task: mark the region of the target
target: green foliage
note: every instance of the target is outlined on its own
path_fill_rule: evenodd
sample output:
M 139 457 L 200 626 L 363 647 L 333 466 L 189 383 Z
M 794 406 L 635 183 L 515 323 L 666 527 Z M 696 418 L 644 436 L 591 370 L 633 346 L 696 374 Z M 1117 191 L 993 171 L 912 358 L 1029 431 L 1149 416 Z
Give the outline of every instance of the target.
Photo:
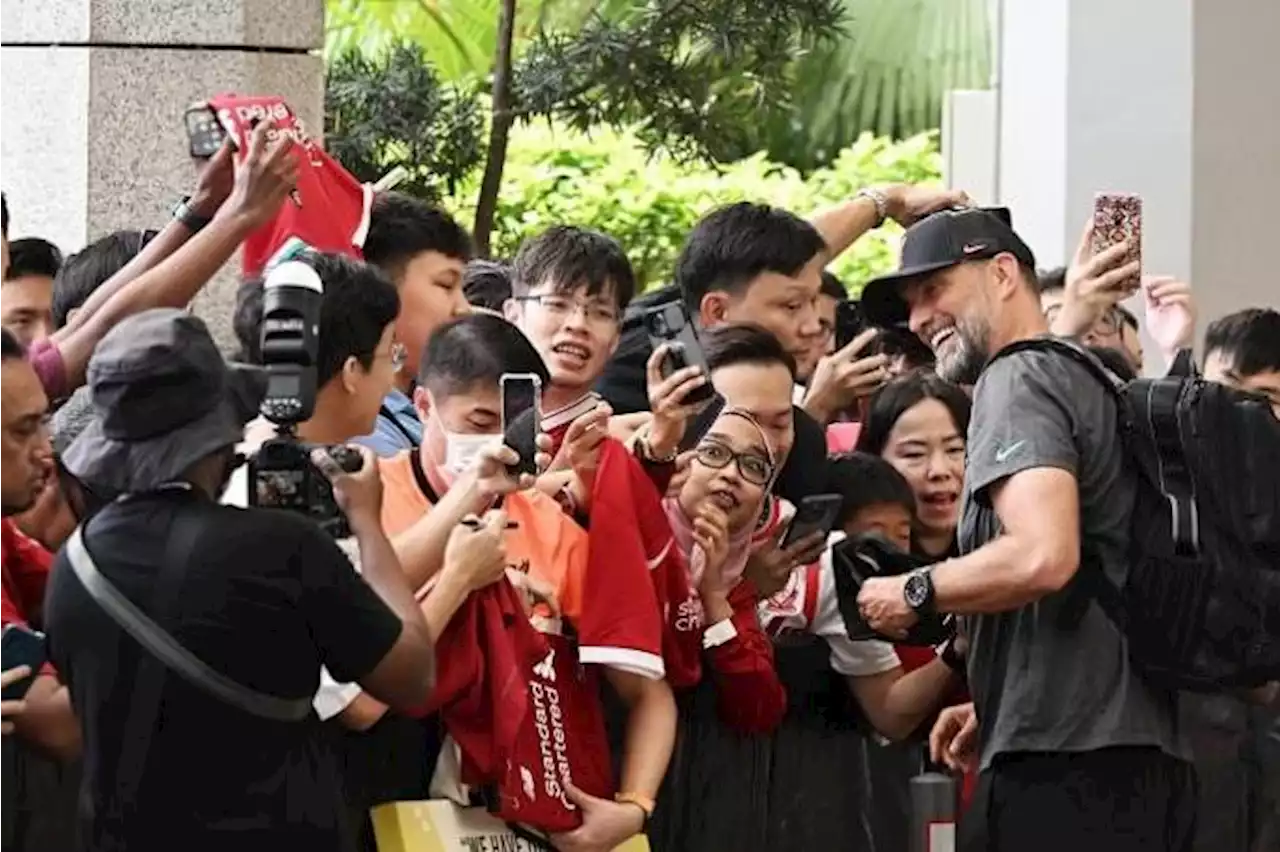
M 833 155 L 863 132 L 900 139 L 941 126 L 944 94 L 952 89 L 986 89 L 989 85 L 992 44 L 988 0 L 842 0 L 844 37 L 819 45 L 795 61 L 790 110 L 777 111 L 751 126 L 750 137 L 741 152 L 768 150 L 771 156 L 806 170 L 828 162 Z
M 498 207 L 493 244 L 495 257 L 512 257 L 522 240 L 558 223 L 589 226 L 610 234 L 624 244 L 641 280 L 650 287 L 667 279 L 686 235 L 700 216 L 717 206 L 742 200 L 767 202 L 806 215 L 849 199 L 863 186 L 895 182 L 927 183 L 939 181 L 941 166 L 935 134 L 922 134 L 898 143 L 865 135 L 838 155 L 830 166 L 803 177 L 794 169 L 769 161 L 763 153 L 718 168 L 648 153 L 635 133 L 599 129 L 588 135 L 540 122 L 514 128 Z M 870 278 L 895 264 L 898 231 L 889 226 L 863 238 L 831 268 L 855 292 Z M 463 221 L 471 220 L 480 179 L 474 175 L 448 204 Z
M 794 81 L 791 72 L 795 58 L 837 35 L 841 0 L 652 0 L 616 19 L 593 13 L 576 32 L 540 31 L 514 68 L 514 101 L 518 116 L 555 118 L 583 132 L 601 125 L 629 129 L 651 151 L 663 150 L 683 159 L 723 160 L 727 151 L 741 150 L 750 138 L 751 117 L 785 110 Z
M 403 166 L 410 175 L 399 189 L 434 201 L 454 193 L 462 180 L 471 173 L 483 157 L 486 109 L 476 94 L 459 86 L 442 84 L 419 46 L 400 45 L 390 48 L 375 60 L 354 49 L 328 63 L 326 82 L 326 148 L 361 181 L 374 182 L 397 166 Z

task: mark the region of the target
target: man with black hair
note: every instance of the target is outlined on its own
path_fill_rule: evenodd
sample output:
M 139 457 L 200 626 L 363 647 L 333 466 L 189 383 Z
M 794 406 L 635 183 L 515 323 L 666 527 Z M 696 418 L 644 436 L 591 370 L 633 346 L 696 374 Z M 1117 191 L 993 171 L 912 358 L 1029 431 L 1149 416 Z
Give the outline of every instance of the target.
M 1280 418 L 1280 311 L 1269 308 L 1252 308 L 1233 313 L 1212 322 L 1205 335 L 1205 364 L 1204 373 L 1206 378 L 1261 395 L 1269 399 L 1276 413 Z
M 501 314 L 507 301 L 512 297 L 511 269 L 508 264 L 492 260 L 474 259 L 467 263 L 463 276 L 463 289 L 466 299 L 473 309 L 482 309 Z
M 853 199 L 815 217 L 811 224 L 782 209 L 744 202 L 711 211 L 692 230 L 677 261 L 673 284 L 636 301 L 627 314 L 617 350 L 596 387 L 617 414 L 650 410 L 646 375 L 652 351 L 642 316 L 655 306 L 682 300 L 692 318 L 703 330 L 730 323 L 753 323 L 771 332 L 794 358 L 803 357 L 813 339 L 823 334 L 815 306 L 821 289 L 821 269 L 867 231 L 880 226 L 888 217 L 906 225 L 934 211 L 968 202 L 963 192 L 899 185 L 860 191 Z M 794 461 L 785 466 L 778 481 L 781 494 L 797 500 L 812 489 L 790 490 L 793 485 L 814 481 L 819 472 L 793 469 Z M 796 419 L 808 419 L 808 415 L 797 411 Z M 822 431 L 804 428 L 803 433 L 816 434 Z M 825 436 L 819 448 L 825 455 Z M 817 456 L 818 447 L 806 457 Z
M 526 334 L 546 363 L 551 379 L 542 396 L 542 427 L 552 437 L 557 449 L 572 422 L 596 410 L 602 400 L 592 390 L 619 344 L 621 319 L 636 290 L 633 270 L 621 245 L 609 235 L 576 226 L 554 226 L 523 243 L 512 267 L 512 297 L 505 307 L 506 316 Z
M 519 460 L 512 449 L 503 446 L 500 380 L 503 373 L 529 372 L 554 389 L 557 369 L 571 377 L 580 365 L 569 358 L 552 367 L 524 333 L 498 316 L 477 314 L 447 323 L 432 336 L 421 369 L 414 399 L 425 428 L 421 447 L 381 461 L 387 492 L 382 519 L 413 585 L 427 582 L 439 569 L 445 531 L 499 499 L 515 521 L 505 540 L 508 561 L 520 579 L 530 577 L 553 590 L 567 622 L 577 630 L 579 661 L 598 664 L 627 707 L 626 744 L 620 775 L 623 798 L 611 802 L 570 789 L 567 796 L 583 811 L 584 825 L 570 834 L 571 848 L 610 849 L 641 830 L 666 768 L 674 739 L 676 716 L 671 690 L 663 678 L 659 614 L 646 565 L 618 566 L 605 578 L 589 579 L 587 534 L 549 497 L 534 487 L 531 475 L 516 481 L 504 467 Z M 441 655 L 475 653 L 473 648 L 441 649 Z M 607 601 L 595 598 L 603 583 L 612 589 Z M 440 609 L 446 621 L 462 600 L 455 596 L 450 609 Z M 607 624 L 610 636 L 606 647 L 600 629 Z M 552 721 L 572 727 L 572 719 Z
M 37 238 L 23 238 L 10 243 L 8 270 L 0 287 L 0 324 L 10 329 L 24 346 L 49 336 L 54 329 L 51 305 L 54 279 L 62 263 L 62 253 L 50 242 Z
M 452 217 L 418 199 L 393 191 L 378 194 L 372 205 L 369 231 L 362 250 L 366 261 L 381 270 L 399 291 L 401 311 L 396 323 L 396 343 L 403 351 L 403 363 L 397 372 L 394 385 L 380 407 L 374 430 L 359 441 L 383 458 L 420 445 L 423 426 L 416 416 L 411 396 L 423 351 L 433 331 L 445 322 L 470 311 L 462 287 L 463 269 L 473 252 L 471 237 Z
M 134 260 L 159 232 L 152 230 L 118 230 L 100 238 L 68 257 L 54 280 L 52 306 L 54 328 L 63 328 L 95 292 Z
M 10 261 L 9 254 L 9 242 L 8 237 L 10 216 L 6 195 L 0 192 L 0 278 L 7 276 Z

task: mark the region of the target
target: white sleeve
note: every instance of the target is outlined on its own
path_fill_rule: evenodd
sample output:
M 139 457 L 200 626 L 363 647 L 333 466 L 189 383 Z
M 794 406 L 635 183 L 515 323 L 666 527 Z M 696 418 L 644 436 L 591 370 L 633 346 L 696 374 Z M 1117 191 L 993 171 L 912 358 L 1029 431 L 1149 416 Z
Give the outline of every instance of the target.
M 816 612 L 810 628 L 811 632 L 825 639 L 830 647 L 830 663 L 833 670 L 844 676 L 865 676 L 883 673 L 899 667 L 901 663 L 891 643 L 877 640 L 866 640 L 854 641 L 849 639 L 837 601 L 829 549 L 824 556 L 819 574 L 819 588 Z
M 326 721 L 340 714 L 360 695 L 362 691 L 359 685 L 354 683 L 341 684 L 334 680 L 326 668 L 322 668 L 320 686 L 313 700 L 313 706 L 321 721 Z

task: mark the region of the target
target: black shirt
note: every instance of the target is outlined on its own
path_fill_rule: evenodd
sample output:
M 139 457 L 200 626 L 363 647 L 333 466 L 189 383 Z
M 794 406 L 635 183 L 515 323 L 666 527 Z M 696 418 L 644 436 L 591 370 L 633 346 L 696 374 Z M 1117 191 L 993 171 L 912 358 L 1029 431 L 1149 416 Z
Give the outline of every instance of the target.
M 596 390 L 609 404 L 616 414 L 626 414 L 649 410 L 647 383 L 647 363 L 653 352 L 643 320 L 644 314 L 651 308 L 680 298 L 678 287 L 671 285 L 646 294 L 630 305 L 622 325 L 620 342 L 616 351 L 596 385 Z M 796 505 L 805 496 L 823 491 L 826 474 L 826 438 L 824 428 L 800 407 L 793 407 L 795 439 L 792 449 L 776 480 L 773 492 Z
M 84 768 L 79 815 L 83 848 L 89 850 L 278 852 L 285 849 L 340 850 L 350 849 L 336 768 L 314 713 L 296 724 L 260 719 L 215 699 L 174 672 L 165 670 L 159 705 L 134 795 L 125 800 L 120 759 L 143 650 L 86 593 L 64 555 L 58 554 L 45 601 L 51 656 L 68 686 L 84 732 Z M 334 542 L 307 520 L 282 512 L 223 506 L 193 492 L 167 492 L 107 506 L 89 525 L 83 540 L 101 574 L 201 661 L 249 689 L 286 698 L 311 697 L 317 689 L 322 664 L 341 682 L 360 680 L 380 662 L 399 637 L 401 622 L 363 580 Z M 182 578 L 177 604 L 165 613 L 153 612 L 152 591 L 175 513 L 184 506 L 204 528 Z

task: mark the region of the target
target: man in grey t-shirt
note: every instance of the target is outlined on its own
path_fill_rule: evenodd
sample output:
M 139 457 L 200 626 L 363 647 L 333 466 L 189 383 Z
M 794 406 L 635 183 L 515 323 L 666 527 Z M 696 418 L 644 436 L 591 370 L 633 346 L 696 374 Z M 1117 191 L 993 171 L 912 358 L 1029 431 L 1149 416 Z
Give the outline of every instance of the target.
M 1009 355 L 984 368 L 991 356 L 1011 343 L 1046 334 L 1031 251 L 997 215 L 983 210 L 938 213 L 907 230 L 899 272 L 871 283 L 863 295 L 863 306 L 877 325 L 905 322 L 935 349 L 941 376 L 967 385 L 976 381 L 960 532 L 961 557 L 901 578 L 867 581 L 858 596 L 861 612 L 872 626 L 888 634 L 904 633 L 920 615 L 934 610 L 962 614 L 969 637 L 969 685 L 975 703 L 945 712 L 933 737 L 958 765 L 980 767 L 983 776 L 968 833 L 978 849 L 1060 851 L 1188 849 L 1195 809 L 1193 771 L 1182 759 L 1175 732 L 1175 696 L 1145 683 L 1132 668 L 1124 638 L 1082 589 L 1085 572 L 1101 571 L 1118 583 L 1127 573 L 1128 527 L 1136 484 L 1118 439 L 1115 404 L 1105 388 L 1076 363 L 1053 352 L 1029 351 Z M 1120 289 L 1138 266 L 1123 263 L 1123 245 L 1088 260 L 1074 272 Z

